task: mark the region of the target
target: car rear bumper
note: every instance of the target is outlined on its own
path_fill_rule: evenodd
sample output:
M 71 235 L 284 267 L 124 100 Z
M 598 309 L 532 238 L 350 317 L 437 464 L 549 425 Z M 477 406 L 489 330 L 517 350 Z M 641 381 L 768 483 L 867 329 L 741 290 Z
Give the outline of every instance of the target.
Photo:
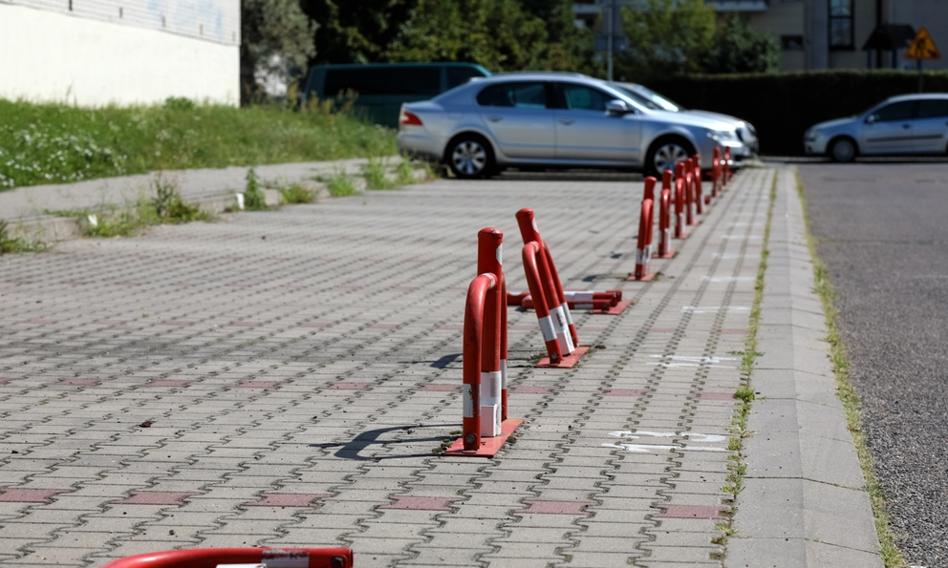
M 400 153 L 406 154 L 411 156 L 428 160 L 437 161 L 442 158 L 443 151 L 439 140 L 421 128 L 413 128 L 411 129 L 400 129 L 397 135 L 397 147 Z

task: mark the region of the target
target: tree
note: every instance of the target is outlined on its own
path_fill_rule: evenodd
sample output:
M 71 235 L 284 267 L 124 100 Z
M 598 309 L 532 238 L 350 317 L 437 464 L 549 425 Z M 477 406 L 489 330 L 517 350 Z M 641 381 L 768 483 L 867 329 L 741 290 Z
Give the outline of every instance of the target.
M 712 47 L 704 57 L 703 66 L 705 72 L 716 73 L 765 72 L 776 70 L 779 64 L 779 46 L 775 38 L 770 34 L 758 32 L 750 28 L 744 19 L 735 14 L 723 19 L 723 23 L 719 24 Z
M 547 39 L 543 21 L 523 11 L 516 0 L 456 0 L 449 2 L 437 0 L 420 0 L 386 55 L 393 61 L 467 61 L 480 63 L 492 71 L 515 70 L 535 68 L 541 64 Z
M 266 84 L 273 82 L 289 85 L 293 79 L 306 71 L 309 58 L 314 54 L 313 37 L 316 26 L 301 10 L 297 0 L 241 0 L 241 31 L 242 37 L 240 50 L 241 80 L 241 103 L 258 101 L 266 98 Z
M 601 71 L 595 60 L 594 40 L 591 30 L 575 26 L 572 0 L 521 0 L 520 3 L 523 11 L 530 14 L 544 22 L 547 38 L 542 58 L 541 67 L 545 69 L 578 71 L 596 75 Z
M 628 39 L 628 47 L 616 59 L 617 76 L 630 80 L 641 81 L 663 76 L 703 71 L 703 57 L 712 47 L 715 35 L 715 15 L 713 9 L 701 0 L 648 0 L 641 9 L 623 8 L 621 14 L 623 30 Z
M 418 0 L 304 0 L 303 9 L 319 26 L 314 35 L 316 54 L 311 63 L 357 63 L 386 61 L 388 49 L 418 4 Z

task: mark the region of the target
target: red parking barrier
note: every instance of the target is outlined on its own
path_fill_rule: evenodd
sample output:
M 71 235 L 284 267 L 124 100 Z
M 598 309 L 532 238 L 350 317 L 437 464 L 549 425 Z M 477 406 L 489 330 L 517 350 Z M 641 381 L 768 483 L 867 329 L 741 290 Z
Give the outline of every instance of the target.
M 702 215 L 704 212 L 704 205 L 709 202 L 702 196 L 703 188 L 703 184 L 701 166 L 699 154 L 695 154 L 692 158 L 693 168 L 693 177 L 694 191 L 696 207 L 696 211 L 698 215 Z
M 568 307 L 572 309 L 589 309 L 596 313 L 613 313 L 615 308 L 622 304 L 622 290 L 608 290 L 600 292 L 594 291 L 574 291 L 566 290 L 564 293 Z M 508 305 L 517 305 L 525 309 L 531 309 L 535 308 L 532 296 L 527 291 L 516 295 L 508 294 Z
M 463 404 L 462 435 L 444 452 L 448 455 L 490 457 L 495 455 L 522 420 L 507 418 L 506 337 L 506 291 L 502 265 L 502 232 L 492 228 L 483 228 L 478 235 L 477 275 L 470 283 L 466 299 L 463 329 Z
M 662 185 L 659 201 L 659 243 L 656 257 L 666 259 L 672 258 L 676 255 L 676 251 L 672 250 L 670 245 L 671 235 L 671 213 L 672 185 L 673 175 L 671 170 L 667 169 L 663 172 Z
M 230 566 L 261 566 L 268 568 L 353 568 L 353 552 L 348 547 L 296 548 L 236 547 L 234 548 L 203 548 L 165 551 L 141 554 L 112 561 L 104 568 L 226 568 Z
M 725 148 L 724 151 L 723 179 L 723 186 L 721 187 L 726 187 L 729 183 L 733 175 L 731 170 L 732 160 L 731 152 L 730 148 Z
M 689 227 L 695 223 L 694 208 L 694 200 L 693 173 L 694 169 L 692 160 L 689 158 L 684 161 L 685 198 L 685 211 L 686 223 Z
M 652 233 L 653 229 L 654 195 L 654 187 L 657 180 L 653 176 L 649 176 L 644 179 L 643 197 L 640 209 L 638 233 L 636 241 L 636 260 L 634 272 L 628 276 L 628 280 L 647 281 L 654 279 L 655 274 L 649 271 L 649 264 L 651 256 Z
M 683 239 L 688 237 L 685 227 L 685 212 L 686 200 L 685 177 L 685 166 L 684 162 L 678 162 L 675 167 L 674 179 L 675 205 L 675 211 L 676 219 L 674 237 L 677 239 Z
M 711 194 L 713 198 L 717 197 L 720 191 L 721 179 L 721 152 L 719 146 L 715 146 L 713 151 L 711 171 L 712 183 L 712 187 Z

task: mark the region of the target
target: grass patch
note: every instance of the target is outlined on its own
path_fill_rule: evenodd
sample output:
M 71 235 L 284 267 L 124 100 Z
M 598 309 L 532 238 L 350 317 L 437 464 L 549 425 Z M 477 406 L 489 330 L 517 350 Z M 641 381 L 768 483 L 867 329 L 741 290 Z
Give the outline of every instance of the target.
M 728 471 L 722 491 L 729 495 L 733 503 L 744 487 L 743 482 L 747 467 L 743 452 L 743 442 L 747 435 L 747 421 L 755 395 L 754 391 L 750 386 L 750 379 L 756 360 L 761 354 L 757 349 L 757 335 L 759 327 L 764 286 L 769 254 L 769 245 L 776 194 L 777 174 L 775 171 L 769 194 L 769 202 L 763 240 L 763 248 L 755 280 L 755 294 L 749 318 L 748 334 L 741 357 L 740 371 L 742 384 L 735 391 L 734 398 L 740 401 L 731 419 L 727 449 L 733 453 L 728 459 Z M 726 545 L 728 538 L 734 534 L 732 518 L 717 525 L 720 534 L 711 541 L 715 544 Z
M 313 203 L 316 198 L 316 192 L 307 188 L 300 184 L 292 184 L 282 188 L 281 187 L 280 192 L 285 204 L 302 204 Z
M 0 189 L 47 183 L 62 183 L 102 177 L 175 169 L 238 166 L 298 161 L 327 160 L 392 154 L 396 152 L 394 131 L 358 120 L 348 114 L 330 112 L 326 106 L 315 106 L 299 111 L 275 105 L 252 106 L 241 108 L 218 105 L 197 104 L 179 99 L 171 99 L 163 105 L 119 107 L 82 108 L 64 104 L 0 100 Z
M 415 169 L 413 164 L 410 160 L 402 159 L 395 168 L 395 185 L 402 186 L 411 185 L 418 182 L 415 176 Z
M 345 171 L 338 171 L 326 180 L 327 190 L 332 197 L 342 197 L 356 195 L 358 191 L 350 176 Z
M 866 444 L 860 417 L 860 399 L 852 385 L 849 376 L 849 362 L 838 328 L 838 312 L 834 306 L 835 292 L 826 267 L 817 254 L 817 239 L 812 235 L 805 190 L 797 170 L 796 175 L 796 186 L 803 208 L 807 242 L 814 267 L 815 292 L 821 300 L 827 327 L 827 340 L 830 346 L 830 356 L 836 381 L 837 394 L 843 405 L 848 428 L 851 433 L 862 471 L 866 481 L 866 489 L 870 498 L 882 558 L 887 568 L 904 568 L 906 561 L 896 546 L 893 532 L 890 525 L 883 491 L 875 475 L 874 462 Z
M 367 164 L 363 166 L 361 174 L 365 180 L 367 189 L 372 190 L 381 190 L 390 189 L 396 186 L 386 175 L 385 167 L 381 159 L 375 158 L 370 158 Z
M 5 254 L 28 252 L 37 252 L 46 250 L 47 246 L 43 243 L 32 241 L 17 237 L 10 236 L 8 223 L 4 221 L 0 221 L 0 255 Z
M 158 223 L 181 223 L 210 220 L 213 216 L 196 205 L 184 201 L 176 185 L 158 176 L 154 183 L 156 195 L 151 201 Z

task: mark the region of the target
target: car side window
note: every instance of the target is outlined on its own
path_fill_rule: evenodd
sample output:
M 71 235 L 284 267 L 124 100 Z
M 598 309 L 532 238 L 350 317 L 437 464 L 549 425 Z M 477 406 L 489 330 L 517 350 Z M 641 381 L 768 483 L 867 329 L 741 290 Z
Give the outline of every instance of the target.
M 488 86 L 478 94 L 477 100 L 480 106 L 508 107 L 536 109 L 546 109 L 546 88 L 543 82 L 530 82 L 528 83 L 503 83 Z
M 948 117 L 948 99 L 931 99 L 927 100 L 919 100 L 918 117 L 922 119 L 937 118 Z
M 876 110 L 873 114 L 878 122 L 909 120 L 914 117 L 914 113 L 915 101 L 902 101 L 890 104 Z
M 564 107 L 571 110 L 584 110 L 605 112 L 607 101 L 614 99 L 600 90 L 582 85 L 564 83 L 560 85 L 560 90 Z

